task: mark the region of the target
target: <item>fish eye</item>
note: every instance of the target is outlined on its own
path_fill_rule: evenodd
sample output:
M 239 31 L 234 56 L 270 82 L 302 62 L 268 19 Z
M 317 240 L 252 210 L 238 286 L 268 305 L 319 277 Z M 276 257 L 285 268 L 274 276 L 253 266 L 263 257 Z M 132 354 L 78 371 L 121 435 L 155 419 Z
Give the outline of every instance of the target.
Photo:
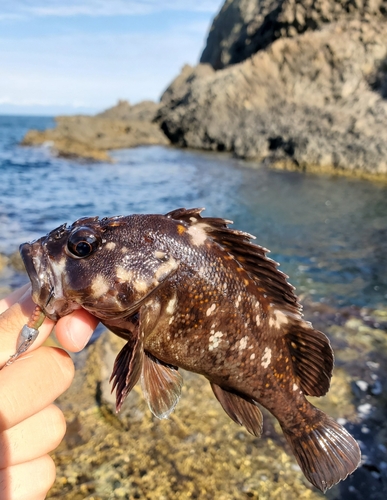
M 101 238 L 97 235 L 89 228 L 83 227 L 79 227 L 71 233 L 68 239 L 67 244 L 67 249 L 69 254 L 73 257 L 79 258 L 83 258 L 87 257 L 97 250 L 101 243 Z

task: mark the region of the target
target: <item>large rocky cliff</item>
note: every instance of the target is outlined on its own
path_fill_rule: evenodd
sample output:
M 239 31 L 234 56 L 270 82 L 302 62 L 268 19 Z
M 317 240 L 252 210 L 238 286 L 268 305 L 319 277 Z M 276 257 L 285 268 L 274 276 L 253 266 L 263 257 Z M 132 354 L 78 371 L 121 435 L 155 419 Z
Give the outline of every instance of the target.
M 243 158 L 266 160 L 276 167 L 358 174 L 364 176 L 387 176 L 387 0 L 227 0 L 214 21 L 199 65 L 195 67 L 186 66 L 162 96 L 158 119 L 164 132 L 172 142 L 180 146 L 232 152 Z

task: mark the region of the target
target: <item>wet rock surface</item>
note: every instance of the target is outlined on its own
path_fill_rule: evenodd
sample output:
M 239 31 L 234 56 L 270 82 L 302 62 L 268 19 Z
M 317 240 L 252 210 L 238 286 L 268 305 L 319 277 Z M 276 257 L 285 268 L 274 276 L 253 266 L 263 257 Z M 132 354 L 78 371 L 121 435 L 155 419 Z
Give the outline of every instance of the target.
M 356 500 L 361 498 L 384 499 L 387 494 L 387 429 L 385 421 L 387 398 L 386 386 L 387 328 L 387 312 L 357 309 L 337 310 L 321 304 L 306 303 L 305 316 L 330 336 L 336 355 L 336 365 L 331 390 L 326 398 L 311 398 L 315 404 L 343 423 L 360 442 L 364 464 L 352 476 L 323 495 L 307 482 L 291 454 L 275 419 L 264 411 L 264 436 L 257 440 L 230 420 L 215 399 L 208 383 L 203 377 L 185 372 L 182 398 L 169 419 L 160 421 L 151 415 L 138 386 L 130 394 L 120 414 L 116 415 L 108 381 L 115 356 L 125 342 L 107 331 L 84 352 L 74 357 L 77 368 L 75 380 L 69 391 L 57 401 L 66 415 L 68 430 L 64 441 L 54 454 L 57 470 L 57 480 L 48 498 L 87 499 L 139 498 L 182 499 L 188 498 L 213 499 L 315 499 L 322 498 Z
M 22 260 L 18 251 L 16 251 L 8 255 L 0 253 L 0 298 L 6 297 L 10 293 L 16 288 L 26 283 L 29 281 Z
M 158 119 L 163 130 L 173 143 L 179 146 L 221 151 L 230 151 L 242 158 L 266 161 L 277 168 L 348 174 L 366 177 L 387 178 L 386 146 L 387 140 L 386 61 L 387 15 L 386 2 L 382 0 L 372 2 L 269 0 L 258 3 L 252 0 L 227 0 L 213 24 L 200 64 L 194 68 L 186 66 L 162 96 Z
M 142 145 L 153 145 L 157 144 L 168 145 L 169 141 L 156 124 L 152 121 L 160 105 L 151 101 L 145 101 L 136 105 L 132 106 L 126 101 L 119 101 L 117 105 L 95 116 L 62 116 L 56 118 L 56 128 L 43 131 L 33 130 L 28 132 L 22 141 L 22 145 L 49 145 L 58 156 L 72 158 L 82 158 L 88 160 L 111 161 L 108 150 L 134 147 Z

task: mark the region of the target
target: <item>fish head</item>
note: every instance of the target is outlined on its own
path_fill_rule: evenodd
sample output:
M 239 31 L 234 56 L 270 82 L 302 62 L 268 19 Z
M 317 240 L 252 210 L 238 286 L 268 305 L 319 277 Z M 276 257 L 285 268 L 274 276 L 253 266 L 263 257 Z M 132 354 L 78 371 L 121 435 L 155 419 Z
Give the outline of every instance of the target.
M 145 222 L 146 231 L 141 216 L 120 216 L 101 219 L 97 217 L 79 219 L 70 226 L 62 225 L 38 240 L 20 245 L 20 252 L 32 285 L 32 300 L 40 306 L 49 318 L 56 320 L 81 307 L 89 311 L 102 320 L 116 319 L 120 317 L 127 317 L 137 312 L 146 298 L 168 277 L 176 271 L 178 266 L 176 259 L 159 249 L 154 238 L 147 237 L 152 228 Z

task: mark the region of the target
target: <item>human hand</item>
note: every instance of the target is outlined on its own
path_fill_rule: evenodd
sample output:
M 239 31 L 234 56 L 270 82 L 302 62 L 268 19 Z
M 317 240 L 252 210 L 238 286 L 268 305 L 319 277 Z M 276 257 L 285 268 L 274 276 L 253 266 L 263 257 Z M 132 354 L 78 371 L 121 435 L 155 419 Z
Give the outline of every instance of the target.
M 64 435 L 66 426 L 63 414 L 52 402 L 69 387 L 74 375 L 74 368 L 71 358 L 63 349 L 42 346 L 54 326 L 54 322 L 46 318 L 39 330 L 39 334 L 35 342 L 24 355 L 0 372 L 0 499 L 5 500 L 43 500 L 55 479 L 55 466 L 48 453 L 57 447 Z M 28 320 L 34 308 L 30 293 L 30 287 L 27 285 L 0 301 L 0 368 L 4 365 L 16 349 L 17 338 L 22 327 Z M 81 309 L 57 321 L 56 335 L 60 343 L 68 350 L 75 352 L 80 350 L 85 346 L 98 322 L 99 321 Z

